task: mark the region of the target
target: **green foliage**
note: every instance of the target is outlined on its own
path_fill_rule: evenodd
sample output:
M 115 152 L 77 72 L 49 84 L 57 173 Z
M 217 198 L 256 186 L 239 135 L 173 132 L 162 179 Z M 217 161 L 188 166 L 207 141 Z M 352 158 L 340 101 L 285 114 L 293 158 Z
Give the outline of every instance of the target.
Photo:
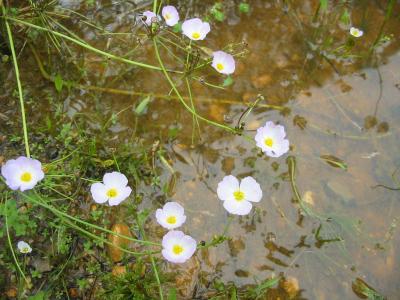
M 29 230 L 36 228 L 36 223 L 30 218 L 28 213 L 26 212 L 19 211 L 15 200 L 10 200 L 5 203 L 0 203 L 0 216 L 7 216 L 8 224 L 10 230 L 14 230 L 16 236 L 26 235 Z M 6 227 L 1 225 L 0 230 L 0 237 L 3 237 L 6 231 Z
M 239 5 L 239 11 L 243 13 L 248 13 L 250 10 L 250 6 L 249 4 L 245 2 L 241 2 Z
M 149 104 L 151 100 L 151 97 L 149 96 L 147 96 L 139 103 L 135 109 L 135 114 L 137 114 L 139 116 L 145 113 Z
M 214 19 L 220 22 L 223 22 L 225 19 L 225 15 L 223 11 L 223 4 L 219 2 L 218 2 L 214 4 L 210 11 L 210 12 Z
M 276 276 L 278 277 L 273 277 L 265 280 L 263 281 L 253 288 L 250 288 L 247 292 L 247 296 L 251 299 L 258 299 L 263 296 L 265 296 L 269 289 L 277 285 L 282 277 Z
M 327 10 L 328 6 L 328 0 L 320 0 L 321 9 L 323 10 Z
M 175 288 L 171 288 L 169 291 L 168 296 L 168 300 L 176 300 L 177 298 L 177 293 Z
M 159 299 L 157 284 L 154 280 L 154 277 L 152 273 L 147 271 L 146 265 L 142 260 L 138 260 L 135 264 L 126 266 L 126 273 L 117 276 L 110 274 L 108 274 L 103 277 L 104 287 L 104 291 L 102 295 L 98 295 L 100 299 L 120 300 L 127 299 L 144 300 L 155 299 Z M 175 298 L 169 298 L 174 296 L 174 292 L 170 292 L 168 299 L 177 299 Z
M 57 74 L 54 79 L 54 81 L 55 87 L 58 92 L 61 92 L 62 91 L 63 83 L 63 79 L 60 74 Z
M 223 87 L 227 87 L 233 84 L 234 81 L 232 77 L 230 76 L 229 76 L 226 78 L 225 79 L 223 83 Z
M 41 291 L 37 293 L 33 296 L 29 296 L 28 299 L 29 300 L 43 300 L 48 299 L 48 295 L 43 291 Z

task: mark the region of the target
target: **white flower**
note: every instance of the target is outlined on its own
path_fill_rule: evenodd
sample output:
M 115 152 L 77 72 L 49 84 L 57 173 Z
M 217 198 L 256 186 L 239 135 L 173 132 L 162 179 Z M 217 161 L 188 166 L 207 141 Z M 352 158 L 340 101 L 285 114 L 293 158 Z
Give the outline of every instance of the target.
M 262 197 L 262 191 L 260 186 L 253 177 L 246 177 L 239 183 L 238 179 L 234 176 L 230 175 L 224 177 L 222 181 L 218 184 L 217 193 L 220 200 L 224 201 L 223 206 L 229 213 L 239 215 L 247 215 L 251 211 L 252 207 L 251 202 L 259 202 Z
M 42 170 L 42 165 L 38 160 L 21 156 L 16 159 L 12 159 L 8 161 L 2 166 L 1 171 L 2 176 L 6 179 L 6 185 L 13 190 L 19 189 L 23 191 L 31 189 L 40 181 L 44 178 L 44 173 Z
M 32 249 L 29 244 L 23 241 L 19 241 L 17 244 L 17 247 L 20 252 L 24 254 L 26 254 L 32 252 Z
M 193 255 L 196 250 L 197 244 L 195 240 L 191 237 L 185 234 L 181 231 L 177 231 L 173 230 L 165 234 L 162 241 L 162 248 L 163 246 L 162 254 L 164 258 L 170 262 L 175 263 L 183 263 L 189 259 Z
M 177 10 L 174 6 L 164 6 L 162 10 L 162 16 L 164 17 L 165 21 L 168 26 L 173 26 L 177 24 L 179 20 L 179 14 Z
M 103 177 L 103 183 L 95 183 L 91 185 L 91 193 L 93 198 L 95 202 L 100 203 L 104 203 L 108 201 L 110 206 L 114 206 L 119 204 L 129 196 L 132 190 L 128 185 L 127 187 L 128 181 L 127 177 L 123 174 L 118 172 L 113 172 L 111 173 L 106 173 Z
M 192 18 L 194 19 L 187 20 L 183 22 L 182 27 L 182 31 L 184 35 L 185 35 L 192 40 L 203 40 L 210 31 L 210 27 L 209 23 L 205 22 L 198 18 Z
M 217 51 L 213 53 L 213 57 L 212 66 L 215 69 L 220 73 L 228 75 L 234 73 L 235 69 L 235 61 L 232 55 L 222 51 Z
M 156 214 L 156 218 L 158 223 L 165 228 L 169 230 L 174 229 L 181 226 L 186 220 L 186 216 L 184 214 L 184 209 L 179 203 L 175 202 L 167 202 L 162 209 L 157 209 Z
M 286 135 L 284 127 L 280 125 L 275 125 L 273 122 L 269 121 L 262 127 L 258 128 L 255 137 L 256 145 L 262 149 L 262 151 L 266 153 L 266 155 L 273 157 L 278 157 L 288 152 L 289 148 L 289 141 L 285 137 Z
M 351 27 L 350 30 L 350 34 L 355 37 L 357 37 L 357 38 L 362 36 L 363 35 L 363 31 L 357 28 L 353 27 Z
M 157 20 L 158 20 L 158 18 L 156 14 L 151 11 L 145 11 L 144 13 L 143 11 L 143 16 L 147 17 L 146 18 L 145 22 L 148 26 L 152 26 L 150 25 Z

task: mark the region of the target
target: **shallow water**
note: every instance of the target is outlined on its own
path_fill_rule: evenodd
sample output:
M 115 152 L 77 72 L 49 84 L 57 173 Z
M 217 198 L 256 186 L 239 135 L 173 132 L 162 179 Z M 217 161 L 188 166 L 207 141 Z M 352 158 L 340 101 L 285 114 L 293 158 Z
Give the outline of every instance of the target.
M 297 186 L 301 195 L 310 202 L 314 211 L 332 218 L 331 222 L 322 222 L 321 236 L 327 239 L 340 237 L 341 241 L 321 242 L 315 238 L 320 221 L 307 215 L 302 218 L 287 176 L 288 168 L 285 157 L 273 159 L 260 155 L 252 143 L 242 136 L 235 136 L 202 124 L 199 137 L 193 128 L 192 117 L 177 101 L 153 97 L 146 113 L 137 119 L 131 109 L 143 97 L 81 89 L 55 96 L 62 102 L 67 121 L 82 117 L 95 135 L 114 113 L 118 113 L 107 133 L 114 138 L 100 142 L 117 149 L 122 144 L 134 146 L 138 137 L 147 145 L 160 141 L 177 176 L 177 182 L 169 197 L 143 183 L 136 191 L 145 195 L 143 207 L 155 208 L 172 199 L 184 205 L 188 218 L 185 230 L 198 240 L 209 240 L 224 229 L 228 216 L 216 195 L 216 186 L 225 175 L 232 174 L 239 177 L 251 175 L 261 184 L 264 196 L 249 216 L 234 218 L 228 230 L 231 241 L 197 254 L 202 271 L 195 270 L 197 296 L 207 292 L 207 283 L 216 278 L 242 286 L 264 280 L 274 274 L 297 278 L 301 291 L 298 299 L 358 299 L 351 286 L 355 279 L 360 278 L 389 299 L 397 299 L 400 294 L 398 282 L 400 278 L 400 237 L 396 228 L 400 211 L 399 192 L 375 186 L 379 184 L 397 187 L 391 176 L 399 166 L 400 91 L 399 6 L 395 7 L 393 15 L 384 28 L 384 34 L 394 36 L 368 57 L 368 49 L 376 39 L 385 16 L 386 3 L 379 1 L 355 1 L 349 8 L 353 25 L 364 29 L 364 36 L 356 40 L 352 53 L 364 56 L 345 58 L 332 55 L 331 50 L 341 46 L 349 38 L 348 27 L 338 21 L 343 9 L 338 5 L 312 21 L 318 1 L 259 1 L 252 1 L 250 14 L 241 14 L 227 0 L 227 21 L 213 24 L 212 33 L 199 45 L 217 50 L 230 43 L 239 43 L 246 54 L 238 63 L 233 85 L 223 91 L 205 86 L 199 82 L 193 82 L 193 92 L 197 110 L 202 115 L 219 122 L 229 119 L 235 124 L 248 103 L 261 93 L 265 98 L 245 121 L 245 136 L 253 137 L 257 128 L 270 119 L 285 126 L 292 148 L 288 155 L 296 158 Z M 165 95 L 171 89 L 159 72 L 145 71 L 99 57 L 71 46 L 77 58 L 66 61 L 66 69 L 43 51 L 39 53 L 48 68 L 84 85 Z M 135 59 L 157 65 L 150 41 L 143 34 L 144 30 L 135 24 L 132 4 L 112 4 L 108 1 L 98 1 L 94 7 L 78 5 L 74 8 L 101 26 L 115 32 L 136 32 L 131 35 L 100 35 L 86 26 L 70 21 L 64 22 L 76 33 L 95 46 L 121 55 L 131 50 L 136 53 Z M 27 86 L 34 100 L 45 96 L 52 84 L 39 77 L 34 59 L 27 50 L 22 53 L 28 60 L 21 66 L 24 82 L 36 83 Z M 183 1 L 180 6 L 189 16 L 202 15 L 212 2 L 192 5 L 192 1 Z M 320 155 L 332 155 L 343 160 L 348 166 L 347 170 L 333 167 L 321 159 Z M 211 68 L 201 74 L 208 83 L 221 84 L 222 78 Z M 162 185 L 171 181 L 171 173 L 161 162 L 157 162 Z M 40 119 L 48 104 L 35 103 L 35 118 Z M 374 116 L 378 123 L 371 128 L 364 123 L 367 116 Z M 167 64 L 171 68 L 177 67 L 175 61 L 164 52 Z M 178 128 L 176 139 L 168 139 L 168 132 Z M 285 106 L 286 110 L 266 108 L 265 104 Z M 155 232 L 157 226 L 154 219 L 149 229 Z M 300 120 L 306 120 L 305 129 L 298 126 Z M 44 90 L 34 90 L 39 84 Z M 184 89 L 183 80 L 178 88 Z

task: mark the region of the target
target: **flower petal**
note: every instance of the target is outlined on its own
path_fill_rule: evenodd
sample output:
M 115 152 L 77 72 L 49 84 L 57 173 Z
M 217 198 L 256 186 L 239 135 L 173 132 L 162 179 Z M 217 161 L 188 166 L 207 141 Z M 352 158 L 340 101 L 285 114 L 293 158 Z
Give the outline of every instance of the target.
M 237 178 L 231 175 L 227 176 L 225 176 L 221 182 L 219 182 L 217 189 L 217 194 L 219 199 L 223 201 L 230 200 L 234 200 L 234 196 L 233 193 L 239 189 L 239 182 Z
M 261 188 L 259 184 L 253 177 L 250 176 L 243 178 L 240 184 L 240 190 L 243 192 L 245 196 L 244 200 L 254 202 L 259 202 L 262 198 L 262 192 Z
M 237 215 L 246 215 L 250 212 L 252 208 L 252 204 L 248 201 L 244 200 L 239 202 L 240 201 L 232 200 L 226 200 L 228 201 L 224 201 L 223 205 L 224 207 L 229 213 Z
M 120 203 L 128 198 L 132 191 L 133 190 L 129 187 L 123 187 L 118 190 L 118 194 L 116 197 L 110 198 L 109 199 L 109 204 L 110 206 L 114 206 L 120 204 Z
M 93 200 L 97 203 L 105 203 L 108 199 L 106 186 L 102 183 L 95 183 L 91 185 L 91 194 L 93 198 Z
M 106 186 L 111 188 L 119 188 L 124 187 L 128 184 L 128 180 L 126 176 L 123 174 L 119 172 L 113 171 L 115 172 L 107 173 L 103 176 L 103 181 Z

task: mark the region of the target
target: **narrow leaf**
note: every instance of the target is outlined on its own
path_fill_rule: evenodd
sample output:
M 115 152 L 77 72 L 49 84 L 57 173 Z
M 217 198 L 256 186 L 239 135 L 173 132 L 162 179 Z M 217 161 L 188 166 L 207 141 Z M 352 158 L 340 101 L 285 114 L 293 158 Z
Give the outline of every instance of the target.
M 344 170 L 347 170 L 348 168 L 347 164 L 342 160 L 341 159 L 336 157 L 332 155 L 321 155 L 320 158 L 325 161 L 325 162 L 333 167 L 340 168 Z
M 63 80 L 60 74 L 57 74 L 55 77 L 54 81 L 55 87 L 58 92 L 61 92 L 62 90 L 63 84 Z
M 135 113 L 138 115 L 142 115 L 150 102 L 150 96 L 149 96 L 145 98 L 144 98 L 135 109 Z

